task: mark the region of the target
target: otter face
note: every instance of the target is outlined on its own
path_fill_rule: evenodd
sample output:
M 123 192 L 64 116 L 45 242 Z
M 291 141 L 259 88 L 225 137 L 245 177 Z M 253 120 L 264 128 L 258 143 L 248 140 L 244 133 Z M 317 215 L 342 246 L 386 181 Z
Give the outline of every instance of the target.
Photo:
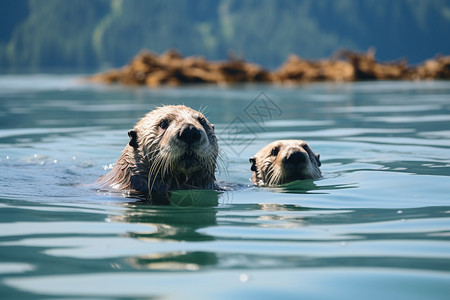
M 218 153 L 217 139 L 214 132 L 214 127 L 206 118 L 202 113 L 194 110 L 182 105 L 176 106 L 165 106 L 158 108 L 145 116 L 135 127 L 130 134 L 130 146 L 137 145 L 137 147 L 142 153 L 143 160 L 149 160 L 149 176 L 158 174 L 162 177 L 178 177 L 181 175 L 187 178 L 196 175 L 197 172 L 207 173 L 214 178 L 214 175 Z M 135 142 L 132 136 L 137 137 Z M 164 174 L 161 174 L 161 169 Z
M 321 165 L 320 160 L 320 155 L 314 153 L 307 143 L 301 140 L 280 140 L 271 143 L 262 148 L 254 157 L 250 158 L 251 170 L 254 172 L 251 181 L 256 184 L 261 185 L 278 185 L 298 180 L 313 179 L 317 179 L 321 177 L 321 173 L 319 169 Z
M 159 120 L 159 133 L 161 137 L 159 144 L 160 151 L 167 153 L 170 157 L 170 161 L 177 164 L 177 168 L 183 173 L 187 175 L 205 168 L 205 163 L 214 159 L 214 165 L 216 160 L 218 152 L 217 140 L 215 136 L 213 127 L 205 117 L 204 115 L 191 109 L 181 109 L 174 113 L 165 114 L 161 116 Z
M 202 113 L 191 109 L 183 105 L 158 107 L 149 113 L 136 124 L 133 129 L 128 132 L 130 139 L 113 169 L 107 174 L 99 178 L 97 182 L 103 186 L 109 186 L 117 189 L 140 193 L 167 192 L 173 190 L 188 189 L 218 189 L 215 180 L 215 172 L 217 163 L 218 151 L 217 139 L 214 132 L 214 127 L 205 117 Z

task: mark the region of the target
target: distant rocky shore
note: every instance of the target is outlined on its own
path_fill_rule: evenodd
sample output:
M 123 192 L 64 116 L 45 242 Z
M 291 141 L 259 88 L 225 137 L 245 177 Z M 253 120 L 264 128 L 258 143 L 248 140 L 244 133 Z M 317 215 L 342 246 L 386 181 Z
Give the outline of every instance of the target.
M 88 77 L 89 81 L 105 83 L 119 83 L 127 85 L 145 85 L 153 87 L 164 85 L 178 85 L 196 83 L 211 83 L 225 85 L 235 83 L 263 82 L 285 84 L 295 84 L 322 81 L 350 81 L 373 80 L 430 80 L 435 79 L 450 80 L 450 56 L 437 56 L 416 66 L 409 66 L 406 61 L 400 61 L 388 63 L 382 63 L 375 60 L 375 50 L 370 49 L 365 53 L 359 53 L 346 50 L 340 51 L 328 59 L 314 61 L 304 59 L 292 54 L 281 67 L 274 71 L 267 70 L 255 64 L 231 57 L 228 61 L 209 61 L 201 57 L 184 57 L 176 51 L 170 50 L 161 55 L 157 55 L 148 51 L 143 51 L 139 54 L 127 65 L 120 69 L 114 69 Z

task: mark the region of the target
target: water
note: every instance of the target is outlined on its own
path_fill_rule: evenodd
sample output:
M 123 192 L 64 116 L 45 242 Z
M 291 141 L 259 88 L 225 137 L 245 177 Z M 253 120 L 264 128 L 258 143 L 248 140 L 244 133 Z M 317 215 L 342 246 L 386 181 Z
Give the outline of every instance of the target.
M 37 75 L 0 76 L 0 294 L 3 299 L 43 298 L 85 299 L 173 298 L 204 299 L 362 299 L 447 299 L 450 292 L 450 82 L 377 82 L 334 84 L 329 83 L 290 87 L 247 85 L 230 88 L 207 86 L 154 89 L 98 86 L 79 82 L 75 76 Z M 227 191 L 219 195 L 187 195 L 187 203 L 183 193 L 173 206 L 152 206 L 139 203 L 120 194 L 97 192 L 90 184 L 110 169 L 128 140 L 127 131 L 148 111 L 159 104 L 185 104 L 196 109 L 202 108 L 218 132 L 222 161 L 218 178 Z M 249 181 L 251 174 L 248 159 L 267 143 L 280 138 L 300 138 L 306 140 L 314 151 L 321 154 L 323 179 L 274 188 L 254 188 Z M 255 107 L 260 107 L 261 116 L 253 114 Z

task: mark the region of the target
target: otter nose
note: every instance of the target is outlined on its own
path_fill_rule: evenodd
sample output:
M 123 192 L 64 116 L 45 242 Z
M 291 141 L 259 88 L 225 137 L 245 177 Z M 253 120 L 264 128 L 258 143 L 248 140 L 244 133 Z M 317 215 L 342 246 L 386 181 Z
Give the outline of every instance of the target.
M 201 133 L 199 129 L 197 129 L 194 125 L 190 124 L 188 124 L 183 127 L 178 136 L 179 139 L 188 144 L 192 144 L 195 143 L 199 141 L 201 137 Z
M 293 165 L 297 165 L 303 163 L 305 163 L 307 159 L 307 154 L 303 152 L 299 151 L 295 151 L 288 154 L 285 158 L 285 163 Z

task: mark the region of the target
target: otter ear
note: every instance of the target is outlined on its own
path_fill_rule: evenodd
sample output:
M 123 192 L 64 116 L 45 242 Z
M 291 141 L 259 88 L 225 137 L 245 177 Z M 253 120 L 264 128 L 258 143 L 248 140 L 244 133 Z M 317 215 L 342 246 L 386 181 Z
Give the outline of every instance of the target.
M 303 149 L 307 152 L 310 157 L 314 157 L 314 159 L 315 159 L 318 166 L 320 167 L 321 165 L 320 159 L 320 155 L 319 154 L 315 154 L 309 146 L 308 144 L 304 144 L 303 147 Z
M 133 148 L 137 148 L 138 147 L 137 136 L 137 132 L 134 130 L 130 130 L 129 132 L 128 130 L 128 135 L 130 138 L 129 145 L 133 147 Z
M 321 166 L 320 158 L 320 154 L 317 154 L 316 159 L 317 162 L 319 167 Z
M 249 161 L 251 164 L 251 171 L 257 171 L 256 163 L 256 159 L 255 157 L 251 157 L 249 160 Z

